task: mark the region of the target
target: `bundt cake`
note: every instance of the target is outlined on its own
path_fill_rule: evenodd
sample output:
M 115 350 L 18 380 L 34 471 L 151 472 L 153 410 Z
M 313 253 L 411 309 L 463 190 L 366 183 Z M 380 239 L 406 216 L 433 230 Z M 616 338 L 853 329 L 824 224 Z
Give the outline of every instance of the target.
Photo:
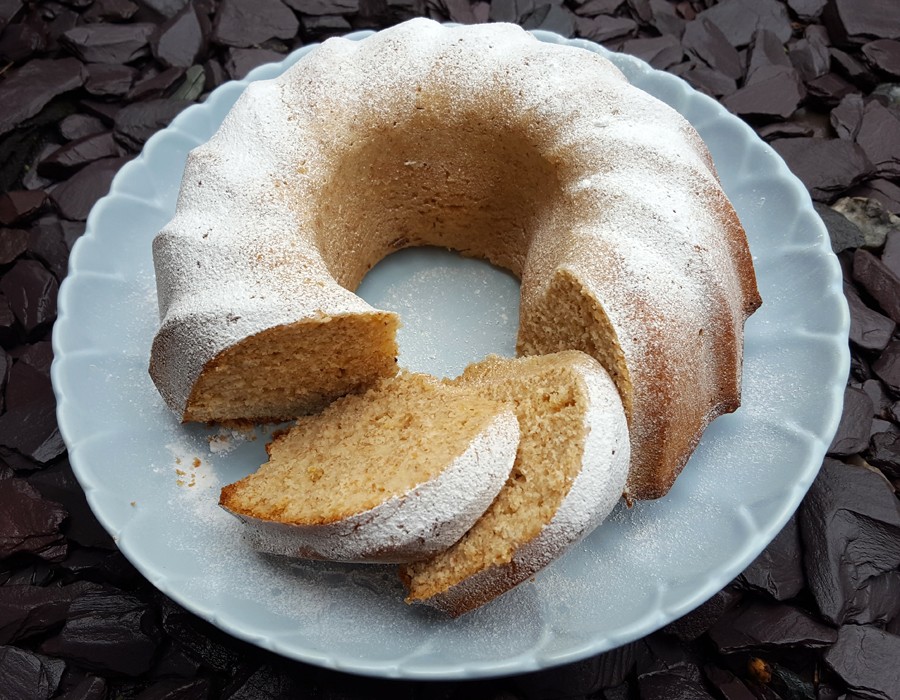
M 401 577 L 409 588 L 408 602 L 426 604 L 457 616 L 484 604 L 529 578 L 554 560 L 601 522 L 621 497 L 628 471 L 630 452 L 626 419 L 619 395 L 608 374 L 596 360 L 578 351 L 510 360 L 494 356 L 470 366 L 454 384 L 476 390 L 484 397 L 514 404 L 522 435 L 512 472 L 489 509 L 457 543 L 429 559 L 401 567 Z
M 163 398 L 183 421 L 283 420 L 320 408 L 338 396 L 358 391 L 395 372 L 397 316 L 372 308 L 352 293 L 368 270 L 388 253 L 408 246 L 437 245 L 489 260 L 521 277 L 519 354 L 532 355 L 576 348 L 600 360 L 619 388 L 631 429 L 632 465 L 626 492 L 633 498 L 654 498 L 666 493 L 711 419 L 739 405 L 743 324 L 760 302 L 744 232 L 719 183 L 710 155 L 694 129 L 674 110 L 631 85 L 609 61 L 588 50 L 540 42 L 513 24 L 446 27 L 418 18 L 358 41 L 328 39 L 276 79 L 250 84 L 212 139 L 190 153 L 174 218 L 153 241 L 162 326 L 153 342 L 150 372 Z
M 402 373 L 393 378 L 382 380 L 367 392 L 337 400 L 318 415 L 303 418 L 268 444 L 269 461 L 253 474 L 222 489 L 220 504 L 247 524 L 246 535 L 253 547 L 266 552 L 298 557 L 357 562 L 403 562 L 427 557 L 454 544 L 488 507 L 509 476 L 520 440 L 517 422 L 509 404 L 470 389 L 450 387 L 427 375 Z

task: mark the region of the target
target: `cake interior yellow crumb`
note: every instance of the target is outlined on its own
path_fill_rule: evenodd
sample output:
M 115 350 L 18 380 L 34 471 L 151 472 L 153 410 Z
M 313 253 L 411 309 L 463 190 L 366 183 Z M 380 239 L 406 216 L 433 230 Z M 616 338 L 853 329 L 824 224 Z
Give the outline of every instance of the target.
M 294 427 L 278 436 L 269 446 L 269 461 L 253 474 L 223 489 L 221 503 L 231 511 L 278 522 L 313 525 L 333 522 L 370 509 L 394 495 L 403 495 L 416 485 L 435 479 L 504 409 L 504 403 L 444 384 L 426 375 L 403 373 L 391 379 L 382 380 L 363 395 L 352 395 L 335 402 L 318 415 L 301 418 Z

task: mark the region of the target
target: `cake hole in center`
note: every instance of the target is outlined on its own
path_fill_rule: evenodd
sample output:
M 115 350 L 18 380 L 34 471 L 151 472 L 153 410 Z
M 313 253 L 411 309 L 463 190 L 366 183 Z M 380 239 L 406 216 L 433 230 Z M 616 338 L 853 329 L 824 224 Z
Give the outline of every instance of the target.
M 355 292 L 375 308 L 399 313 L 402 324 L 398 336 L 400 367 L 441 377 L 454 377 L 461 373 L 467 365 L 492 354 L 514 357 L 519 314 L 519 281 L 515 276 L 482 260 L 466 258 L 452 251 L 431 247 L 404 249 L 383 259 L 365 277 Z

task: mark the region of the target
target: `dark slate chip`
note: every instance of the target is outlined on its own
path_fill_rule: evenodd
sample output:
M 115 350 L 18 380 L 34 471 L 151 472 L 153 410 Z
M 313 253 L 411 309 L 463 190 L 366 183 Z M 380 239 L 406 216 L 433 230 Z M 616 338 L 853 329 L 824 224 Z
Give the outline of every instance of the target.
M 57 696 L 56 700 L 104 700 L 108 697 L 107 690 L 107 684 L 104 678 L 96 676 L 87 676 L 82 679 L 73 687 L 61 695 Z M 179 698 L 176 700 L 183 700 Z
M 858 89 L 852 84 L 845 80 L 835 73 L 829 72 L 819 77 L 807 82 L 806 86 L 809 97 L 813 98 L 823 103 L 828 107 L 833 107 L 838 104 L 845 96 L 855 93 Z
M 900 656 L 900 637 L 868 626 L 846 625 L 840 628 L 837 642 L 824 654 L 824 661 L 847 685 L 849 689 L 863 697 L 879 700 L 894 700 L 900 696 L 900 665 L 896 664 Z
M 12 24 L 0 34 L 0 58 L 13 63 L 21 63 L 35 54 L 45 51 L 47 47 L 47 36 L 46 31 L 42 31 L 43 27 L 38 27 L 30 23 L 25 22 Z
M 836 193 L 844 190 L 864 179 L 872 167 L 864 152 L 857 144 L 842 140 L 811 138 L 792 138 L 773 141 L 771 145 L 786 162 L 790 168 L 808 188 L 813 198 L 820 201 L 828 201 Z
M 865 458 L 867 462 L 881 470 L 890 479 L 900 479 L 900 434 L 893 431 L 879 432 L 872 436 L 869 448 L 865 453 Z
M 115 134 L 118 139 L 131 147 L 138 148 L 152 135 L 169 124 L 181 111 L 191 104 L 187 102 L 171 100 L 157 99 L 127 105 L 117 115 L 115 127 Z
M 707 19 L 719 27 L 732 45 L 737 48 L 750 44 L 756 31 L 762 29 L 770 31 L 776 35 L 783 44 L 791 38 L 793 32 L 785 5 L 775 0 L 725 0 L 700 13 L 697 17 Z
M 784 44 L 776 34 L 766 30 L 760 30 L 755 34 L 753 42 L 749 49 L 749 64 L 747 70 L 748 81 L 757 69 L 764 66 L 782 66 L 789 68 L 793 66 Z
M 129 90 L 138 72 L 129 66 L 97 63 L 99 64 L 90 64 L 86 66 L 88 76 L 85 83 L 85 88 L 87 92 L 95 96 L 108 97 L 124 96 Z
M 209 681 L 205 678 L 201 677 L 193 679 L 163 679 L 155 682 L 136 696 L 133 700 L 205 700 L 209 695 L 211 689 Z
M 29 345 L 17 356 L 17 360 L 22 362 L 43 373 L 49 376 L 53 357 L 52 344 L 51 340 L 44 340 Z
M 829 17 L 830 23 L 836 34 L 859 41 L 869 37 L 895 39 L 900 37 L 900 5 L 892 0 L 832 0 Z
M 19 12 L 23 6 L 22 0 L 0 0 L 0 32 Z
M 203 65 L 205 79 L 203 89 L 206 92 L 210 91 L 227 81 L 229 77 L 221 63 L 215 60 L 210 60 Z M 231 51 L 246 51 L 242 49 L 235 49 Z
M 788 117 L 794 112 L 805 95 L 805 90 L 796 71 L 792 68 L 771 65 L 758 67 L 752 74 L 752 81 L 732 94 L 722 99 L 722 104 L 731 111 L 740 116 Z
M 0 646 L 0 679 L 2 679 L 2 689 L 3 698 L 37 700 L 47 700 L 55 694 L 66 667 L 65 662 L 11 646 Z
M 736 676 L 730 671 L 711 665 L 704 666 L 704 675 L 709 683 L 719 694 L 725 700 L 755 700 L 758 696 L 751 692 L 745 684 Z
M 124 25 L 108 24 L 93 24 L 76 27 L 64 33 L 59 40 L 85 63 L 125 64 L 147 55 L 149 50 L 148 41 L 155 28 L 155 24 L 143 22 Z
M 790 122 L 776 122 L 758 127 L 757 132 L 760 137 L 767 141 L 783 138 L 800 137 L 810 137 L 815 134 L 815 130 L 812 125 L 794 121 Z M 856 246 L 850 245 L 848 240 L 832 237 L 832 247 L 837 239 L 838 246 L 847 243 L 842 249 L 852 248 Z M 831 208 L 816 202 L 814 205 L 829 209 Z
M 111 132 L 106 132 L 89 136 L 73 141 L 59 149 L 39 164 L 38 169 L 40 174 L 60 180 L 64 179 L 85 165 L 100 159 L 120 156 L 121 152 Z
M 515 678 L 514 685 L 520 692 L 530 700 L 554 700 L 565 697 L 580 697 L 597 693 L 601 688 L 622 684 L 635 666 L 635 644 L 629 644 L 621 648 L 580 661 L 535 673 L 525 674 Z
M 96 584 L 85 582 L 77 582 L 67 586 L 6 585 L 0 587 L 0 644 L 8 644 L 35 634 L 50 632 L 65 621 L 71 601 L 88 591 L 97 588 Z
M 820 77 L 829 72 L 831 63 L 829 46 L 817 32 L 807 32 L 807 36 L 794 43 L 789 52 L 789 58 L 803 81 L 808 82 Z
M 638 680 L 641 700 L 714 700 L 713 696 L 708 693 L 699 679 L 688 678 L 671 671 L 664 671 L 640 676 Z
M 71 220 L 84 221 L 97 200 L 108 192 L 112 179 L 128 158 L 106 158 L 91 163 L 54 189 L 51 196 L 62 216 Z
M 886 388 L 882 382 L 877 379 L 869 379 L 862 384 L 861 389 L 866 392 L 872 401 L 876 416 L 886 416 L 892 405 L 892 400 L 888 394 Z
M 77 113 L 69 116 L 62 120 L 59 125 L 60 134 L 67 140 L 71 141 L 102 132 L 106 130 L 105 126 L 98 118 L 85 114 Z
M 694 610 L 663 628 L 663 632 L 673 635 L 683 642 L 696 640 L 706 633 L 721 617 L 727 610 L 737 603 L 741 595 L 736 591 L 727 588 L 719 592 Z
M 444 0 L 443 5 L 447 12 L 448 20 L 462 24 L 474 24 L 476 21 L 472 6 L 467 0 Z M 296 10 L 303 12 L 304 10 L 303 3 L 295 0 L 295 4 L 287 3 Z M 339 13 L 318 13 L 315 16 L 334 14 L 341 14 Z
M 575 9 L 576 14 L 585 16 L 612 15 L 624 2 L 624 0 L 589 0 L 578 5 Z
M 735 80 L 715 70 L 704 65 L 688 65 L 686 71 L 679 73 L 681 77 L 691 84 L 694 88 L 710 96 L 719 97 L 732 94 L 738 88 Z
M 159 642 L 159 634 L 148 604 L 135 596 L 110 589 L 88 591 L 71 602 L 64 628 L 57 634 L 40 645 L 41 652 L 71 660 L 86 669 L 135 677 L 150 670 Z
M 140 0 L 141 4 L 165 18 L 170 18 L 174 16 L 188 4 L 188 0 Z
M 112 125 L 118 112 L 121 108 L 121 103 L 113 102 L 109 103 L 90 99 L 85 99 L 80 101 L 80 105 L 84 112 L 88 114 L 99 118 L 104 124 Z M 129 99 L 127 95 L 125 99 Z
M 830 112 L 830 120 L 837 134 L 841 139 L 855 141 L 861 127 L 865 106 L 863 98 L 860 94 L 849 94 L 842 99 L 839 105 Z
M 837 639 L 837 631 L 817 621 L 810 615 L 795 607 L 767 602 L 751 602 L 740 606 L 725 614 L 709 632 L 710 639 L 714 642 L 720 653 L 729 654 L 740 652 L 802 647 L 807 649 L 827 647 Z
M 58 290 L 57 281 L 49 271 L 37 261 L 24 259 L 18 261 L 0 280 L 0 290 L 5 296 L 17 320 L 29 336 L 34 336 L 51 324 L 56 319 L 56 297 Z
M 872 366 L 873 371 L 885 382 L 890 389 L 896 393 L 900 393 L 900 340 L 891 342 Z
M 737 581 L 741 587 L 763 592 L 780 602 L 796 597 L 806 585 L 802 562 L 802 550 L 798 523 L 794 515 L 782 530 L 758 557 L 742 572 Z
M 826 459 L 818 476 L 801 506 L 800 513 L 801 534 L 804 544 L 804 564 L 809 585 L 823 617 L 832 624 L 841 624 L 859 614 L 853 602 L 869 584 L 870 579 L 897 568 L 900 563 L 900 507 L 889 482 L 874 470 Z
M 742 79 L 744 72 L 742 62 L 737 50 L 729 43 L 725 36 L 717 26 L 704 17 L 687 24 L 682 41 L 683 48 L 688 52 L 697 56 L 712 68 L 734 80 Z
M 58 561 L 64 558 L 66 553 L 66 546 L 64 538 L 59 529 L 67 514 L 60 504 L 43 499 L 38 491 L 23 479 L 17 478 L 0 479 L 0 561 L 16 553 L 30 553 L 49 561 Z
M 5 265 L 13 261 L 27 249 L 27 231 L 20 229 L 2 228 L 0 231 L 0 265 Z
M 114 551 L 79 547 L 73 550 L 59 566 L 63 569 L 68 580 L 84 580 L 122 587 L 133 587 L 144 581 L 140 575 L 118 550 Z
M 871 200 L 878 201 L 887 212 L 900 215 L 900 188 L 892 182 L 883 178 L 877 178 L 868 181 L 862 185 L 849 191 L 848 194 L 853 197 L 860 197 Z M 900 275 L 900 270 L 893 270 Z
M 844 250 L 854 249 L 864 245 L 865 239 L 858 226 L 847 218 L 830 207 L 820 203 L 814 203 L 814 208 L 822 219 L 828 231 L 833 252 L 838 253 Z
M 641 58 L 655 68 L 663 70 L 681 62 L 684 54 L 681 44 L 676 38 L 669 36 L 642 38 L 632 39 L 625 42 L 622 47 L 622 52 Z
M 252 47 L 260 44 L 271 38 L 290 39 L 296 35 L 299 25 L 296 15 L 280 0 L 223 0 L 217 13 L 212 38 L 216 43 L 236 47 Z
M 159 27 L 150 40 L 151 49 L 157 60 L 165 66 L 187 68 L 193 65 L 204 47 L 204 38 L 202 28 L 193 4 L 188 4 L 179 13 Z
M 252 69 L 264 64 L 284 60 L 284 55 L 267 49 L 228 49 L 225 64 L 225 69 L 231 78 L 237 80 L 243 79 Z
M 900 77 L 900 42 L 894 40 L 882 39 L 867 43 L 862 48 L 863 53 L 872 64 L 888 74 L 895 76 Z
M 321 15 L 317 16 L 304 17 L 302 21 L 303 28 L 307 36 L 317 38 L 325 38 L 323 37 L 349 32 L 352 28 L 348 21 L 342 15 Z
M 132 18 L 139 9 L 138 5 L 130 0 L 94 0 L 90 7 L 82 14 L 82 18 L 87 22 L 100 22 L 104 21 L 123 22 Z
M 36 115 L 55 97 L 79 87 L 83 84 L 82 66 L 80 62 L 72 57 L 60 59 L 33 59 L 20 68 L 10 70 L 0 84 L 0 102 L 4 107 L 0 114 L 0 135 L 4 134 L 20 125 L 24 121 Z
M 577 17 L 575 21 L 575 35 L 597 42 L 603 42 L 615 38 L 626 36 L 632 36 L 638 31 L 638 24 L 633 20 L 626 17 Z
M 879 351 L 884 349 L 890 341 L 893 334 L 896 329 L 896 323 L 889 318 L 868 307 L 851 285 L 844 284 L 844 291 L 849 305 L 851 317 L 850 340 L 858 346 L 862 348 Z M 852 452 L 843 454 L 854 454 Z
M 0 347 L 0 412 L 1 414 L 5 407 L 5 391 L 6 385 L 12 364 L 12 359 L 4 349 Z
M 249 646 L 242 643 L 235 644 L 235 640 L 211 625 L 185 610 L 169 599 L 162 596 L 159 601 L 162 616 L 161 623 L 165 632 L 193 657 L 198 659 L 208 667 L 218 672 L 233 672 L 244 665 Z
M 135 102 L 142 100 L 156 99 L 162 97 L 182 79 L 187 71 L 182 67 L 170 67 L 159 73 L 150 75 L 137 82 L 126 96 L 126 100 Z
M 0 291 L 0 341 L 5 345 L 10 346 L 16 339 L 18 334 L 16 320 L 14 315 L 4 294 Z
M 810 22 L 816 20 L 821 14 L 827 3 L 827 0 L 787 0 L 788 5 L 798 17 L 801 21 Z
M 566 8 L 560 5 L 550 4 L 541 4 L 532 12 L 520 20 L 521 26 L 526 29 L 540 29 L 555 32 L 566 37 L 572 36 L 575 30 L 575 16 Z
M 649 4 L 651 15 L 649 22 L 659 31 L 661 35 L 670 35 L 681 38 L 686 30 L 686 22 L 678 13 L 675 5 L 667 0 L 650 0 Z
M 884 247 L 881 256 L 881 262 L 892 272 L 900 278 L 900 229 L 887 233 Z
M 349 15 L 357 13 L 360 8 L 360 4 L 359 0 L 294 0 L 290 2 L 285 3 L 296 10 L 301 12 L 305 15 Z
M 900 322 L 900 279 L 875 256 L 866 250 L 859 249 L 854 253 L 853 264 L 853 275 L 855 280 L 880 306 L 887 316 L 896 322 Z
M 46 193 L 42 191 L 13 191 L 0 194 L 0 225 L 10 226 L 24 222 L 41 210 L 47 198 Z
M 830 52 L 834 63 L 837 66 L 838 70 L 856 84 L 863 85 L 870 83 L 874 84 L 874 80 L 871 72 L 864 63 L 860 61 L 853 56 L 845 52 L 835 48 L 831 48 Z
M 161 654 L 153 668 L 152 675 L 157 678 L 192 678 L 197 676 L 202 664 L 184 651 L 177 645 L 172 644 L 166 647 Z
M 55 400 L 48 374 L 39 370 L 24 362 L 17 362 L 9 373 L 6 396 L 7 412 L 0 417 L 0 440 L 4 446 L 41 463 L 47 463 L 61 454 L 66 449 L 56 425 Z
M 894 177 L 900 176 L 900 117 L 896 114 L 882 105 L 876 100 L 870 100 L 865 106 L 856 140 L 875 167 L 874 174 L 879 176 Z

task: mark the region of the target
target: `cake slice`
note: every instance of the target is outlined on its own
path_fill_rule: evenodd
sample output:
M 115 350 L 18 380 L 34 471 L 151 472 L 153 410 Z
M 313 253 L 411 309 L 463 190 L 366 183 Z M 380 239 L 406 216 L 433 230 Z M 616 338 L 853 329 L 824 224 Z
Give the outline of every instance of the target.
M 246 523 L 249 543 L 261 551 L 288 556 L 354 562 L 403 562 L 424 558 L 452 545 L 488 507 L 510 474 L 519 438 L 518 422 L 508 403 L 479 395 L 467 388 L 449 386 L 428 375 L 405 373 L 381 381 L 364 394 L 341 398 L 319 414 L 302 418 L 268 445 L 269 461 L 253 474 L 222 489 L 219 504 Z
M 466 369 L 453 385 L 477 390 L 480 395 L 500 402 L 513 402 L 522 435 L 512 472 L 488 510 L 456 544 L 430 558 L 401 567 L 401 576 L 408 590 L 407 602 L 426 604 L 456 616 L 477 608 L 533 576 L 599 524 L 623 495 L 630 458 L 630 444 L 624 411 L 615 385 L 598 361 L 576 350 L 547 355 L 516 359 L 491 357 Z

